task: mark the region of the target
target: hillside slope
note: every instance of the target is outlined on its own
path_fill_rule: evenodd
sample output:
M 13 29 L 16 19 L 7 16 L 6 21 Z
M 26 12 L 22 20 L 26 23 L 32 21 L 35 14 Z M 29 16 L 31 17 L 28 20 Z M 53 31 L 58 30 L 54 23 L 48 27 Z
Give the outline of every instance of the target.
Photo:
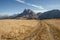
M 45 12 L 38 17 L 41 19 L 53 19 L 60 18 L 60 10 L 56 9 L 55 9 L 53 10 L 52 10 Z
M 60 19 L 52 19 L 50 20 L 0 20 L 0 40 L 60 40 Z

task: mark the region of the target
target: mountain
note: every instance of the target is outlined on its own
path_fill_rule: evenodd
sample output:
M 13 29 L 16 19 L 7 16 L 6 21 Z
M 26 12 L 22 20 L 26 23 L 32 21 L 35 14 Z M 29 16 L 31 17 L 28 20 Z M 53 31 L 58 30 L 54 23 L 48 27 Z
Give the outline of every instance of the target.
M 18 19 L 24 18 L 29 19 L 38 19 L 38 15 L 37 17 L 36 13 L 29 9 L 25 9 L 22 13 L 17 15 L 15 18 Z
M 38 15 L 36 13 L 29 9 L 25 9 L 22 13 L 16 14 L 9 16 L 0 16 L 0 19 L 38 19 Z
M 40 12 L 39 11 L 36 15 L 39 17 L 39 16 L 43 14 Z
M 41 12 L 37 13 L 36 13 L 29 9 L 25 9 L 22 13 L 16 14 L 10 16 L 4 15 L 6 16 L 0 16 L 0 19 L 29 19 L 27 20 L 34 19 L 51 19 L 60 18 L 60 10 L 56 9 L 42 13 Z
M 15 14 L 13 15 L 5 15 L 1 16 L 0 14 L 0 19 L 13 19 L 19 14 Z
M 39 19 L 51 19 L 60 18 L 60 10 L 55 9 L 50 11 L 44 12 L 41 16 L 40 14 Z

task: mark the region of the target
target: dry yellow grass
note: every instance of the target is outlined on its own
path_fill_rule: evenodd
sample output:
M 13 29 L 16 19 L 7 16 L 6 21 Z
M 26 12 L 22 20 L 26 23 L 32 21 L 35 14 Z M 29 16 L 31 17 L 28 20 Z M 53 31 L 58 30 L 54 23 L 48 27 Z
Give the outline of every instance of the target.
M 27 36 L 29 36 L 29 34 L 36 30 L 39 26 L 39 22 L 36 20 L 0 20 L 0 40 L 22 40 Z
M 0 40 L 60 40 L 60 19 L 52 19 L 50 20 L 0 20 Z
M 41 20 L 43 21 L 42 25 L 43 24 L 47 27 L 50 32 L 49 33 L 51 37 L 50 36 L 51 40 L 53 39 L 54 40 L 60 40 L 60 19 L 51 19 L 49 20 Z

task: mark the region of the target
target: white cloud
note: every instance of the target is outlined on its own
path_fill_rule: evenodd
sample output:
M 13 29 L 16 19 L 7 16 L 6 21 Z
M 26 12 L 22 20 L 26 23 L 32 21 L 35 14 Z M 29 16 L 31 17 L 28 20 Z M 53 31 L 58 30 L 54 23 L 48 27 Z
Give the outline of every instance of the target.
M 44 13 L 45 12 L 49 10 L 44 10 L 46 9 L 42 10 L 35 10 L 33 11 L 37 13 L 40 12 Z
M 41 10 L 45 9 L 41 6 L 36 5 L 34 4 L 28 3 L 23 0 L 15 0 L 17 1 L 24 4 L 37 8 Z
M 26 3 L 22 0 L 15 0 L 21 3 Z
M 45 9 L 41 6 L 35 5 L 36 4 L 26 3 L 27 5 L 32 6 L 39 9 Z

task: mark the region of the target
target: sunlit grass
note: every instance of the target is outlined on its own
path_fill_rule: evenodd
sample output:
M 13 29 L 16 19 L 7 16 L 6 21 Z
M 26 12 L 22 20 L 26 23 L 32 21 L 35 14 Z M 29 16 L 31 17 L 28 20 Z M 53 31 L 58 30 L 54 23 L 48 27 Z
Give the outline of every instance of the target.
M 53 19 L 49 20 L 0 20 L 0 40 L 60 40 L 60 20 L 58 19 Z

